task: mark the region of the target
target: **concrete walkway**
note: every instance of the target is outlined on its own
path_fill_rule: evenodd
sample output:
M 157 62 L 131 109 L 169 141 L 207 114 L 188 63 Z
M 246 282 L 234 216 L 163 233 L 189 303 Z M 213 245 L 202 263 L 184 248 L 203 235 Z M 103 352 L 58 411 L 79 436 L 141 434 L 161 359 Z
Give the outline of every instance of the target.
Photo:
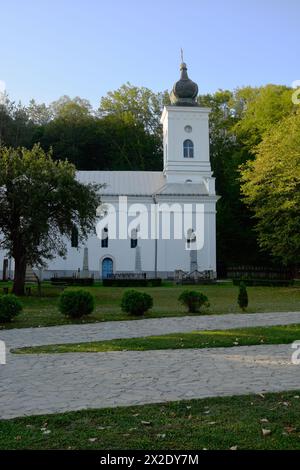
M 197 330 L 229 329 L 233 328 L 276 325 L 284 325 L 296 323 L 300 323 L 300 312 L 275 312 L 271 313 L 241 314 L 209 315 L 157 318 L 153 319 L 138 320 L 102 322 L 90 324 L 76 325 L 67 325 L 51 327 L 17 329 L 7 330 L 0 330 L 0 339 L 6 342 L 8 348 L 39 345 L 66 343 L 86 342 L 119 338 L 139 337 Z
M 292 364 L 291 357 L 293 350 L 290 345 L 262 345 L 227 348 L 195 349 L 159 351 L 132 351 L 97 353 L 76 353 L 45 355 L 16 355 L 7 353 L 7 365 L 0 365 L 0 418 L 6 419 L 26 415 L 50 413 L 90 408 L 98 408 L 125 405 L 141 404 L 195 398 L 300 389 L 300 366 Z M 6 341 L 8 347 L 95 340 L 189 331 L 197 329 L 220 329 L 264 325 L 300 323 L 300 313 L 271 313 L 193 317 L 168 318 L 121 322 L 114 322 L 35 329 L 27 329 L 0 331 L 0 339 Z

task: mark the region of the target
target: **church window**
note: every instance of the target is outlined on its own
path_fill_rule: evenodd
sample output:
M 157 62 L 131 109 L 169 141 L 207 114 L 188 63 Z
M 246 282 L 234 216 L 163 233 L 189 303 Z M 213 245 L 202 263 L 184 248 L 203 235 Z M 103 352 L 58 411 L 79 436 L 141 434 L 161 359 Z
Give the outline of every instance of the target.
M 138 243 L 137 234 L 137 230 L 135 229 L 133 229 L 131 233 L 131 248 L 136 248 Z
M 191 244 L 195 243 L 196 241 L 196 235 L 193 229 L 188 229 L 187 234 L 187 248 L 191 248 Z
M 108 229 L 106 226 L 102 231 L 101 247 L 103 248 L 107 248 L 108 246 Z
M 194 156 L 194 145 L 192 141 L 193 140 L 187 139 L 183 142 L 183 154 L 184 158 L 193 158 Z
M 76 226 L 73 226 L 71 234 L 71 247 L 78 248 L 78 230 Z

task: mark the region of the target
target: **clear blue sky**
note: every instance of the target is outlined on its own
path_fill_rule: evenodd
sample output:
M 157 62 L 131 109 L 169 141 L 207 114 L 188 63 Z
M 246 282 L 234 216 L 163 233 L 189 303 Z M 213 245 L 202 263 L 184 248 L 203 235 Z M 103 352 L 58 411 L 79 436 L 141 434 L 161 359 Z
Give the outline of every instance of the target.
M 99 102 L 99 98 L 109 90 L 116 89 L 127 80 L 136 85 L 149 87 L 155 91 L 169 89 L 177 78 L 180 59 L 180 46 L 184 49 L 184 58 L 188 65 L 190 77 L 198 83 L 200 93 L 212 92 L 220 88 L 232 89 L 238 86 L 274 83 L 291 85 L 294 80 L 300 79 L 299 61 L 300 11 L 300 0 L 105 0 L 0 0 L 0 81 L 5 81 L 7 90 L 12 98 L 27 103 L 32 96 L 39 102 L 50 102 L 65 94 L 87 98 L 95 107 Z

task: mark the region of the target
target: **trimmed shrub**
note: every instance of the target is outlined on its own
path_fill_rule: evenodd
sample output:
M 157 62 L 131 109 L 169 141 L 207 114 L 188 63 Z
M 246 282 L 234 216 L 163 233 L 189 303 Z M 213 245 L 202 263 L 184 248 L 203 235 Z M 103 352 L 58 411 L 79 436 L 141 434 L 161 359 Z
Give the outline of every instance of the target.
M 9 322 L 22 311 L 23 308 L 21 303 L 17 297 L 15 295 L 11 294 L 7 294 L 0 297 L 0 322 Z
M 246 286 L 242 281 L 239 286 L 238 303 L 239 306 L 244 312 L 247 307 L 248 305 L 248 295 Z
M 59 309 L 61 313 L 67 316 L 74 318 L 81 318 L 81 317 L 92 313 L 94 309 L 94 298 L 89 292 L 82 290 L 75 290 L 73 291 L 66 291 L 61 294 L 59 300 Z
M 208 300 L 207 296 L 202 293 L 196 291 L 188 290 L 184 290 L 180 295 L 178 299 L 180 303 L 181 303 L 187 307 L 189 313 L 195 313 L 199 312 L 202 306 L 209 306 Z
M 123 295 L 121 302 L 121 306 L 122 310 L 130 314 L 135 315 L 142 315 L 150 309 L 152 308 L 153 304 L 153 299 L 149 294 L 140 292 L 133 290 L 127 290 Z

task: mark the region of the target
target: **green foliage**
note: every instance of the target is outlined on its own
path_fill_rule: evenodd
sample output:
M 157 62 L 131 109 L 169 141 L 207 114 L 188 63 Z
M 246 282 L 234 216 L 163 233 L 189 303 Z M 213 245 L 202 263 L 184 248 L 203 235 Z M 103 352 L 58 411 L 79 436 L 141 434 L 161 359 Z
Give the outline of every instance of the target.
M 119 117 L 125 121 L 133 121 L 137 124 L 141 124 L 146 131 L 155 135 L 161 136 L 160 117 L 164 105 L 170 103 L 169 99 L 169 95 L 167 91 L 158 93 L 154 93 L 148 88 L 135 86 L 127 82 L 128 83 L 124 84 L 117 90 L 108 92 L 107 96 L 101 98 L 99 112 L 103 115 L 108 115 L 107 114 Z
M 64 95 L 56 101 L 52 102 L 49 108 L 52 114 L 56 118 L 60 118 L 68 120 L 80 121 L 81 120 L 90 117 L 92 114 L 92 107 L 88 100 L 77 97 L 73 99 L 66 95 Z
M 0 322 L 2 323 L 9 322 L 22 311 L 22 305 L 18 298 L 14 295 L 12 294 L 8 294 L 6 295 L 0 296 Z
M 102 107 L 97 114 L 87 100 L 76 97 L 72 99 L 67 96 L 63 96 L 48 106 L 31 101 L 27 107 L 15 104 L 5 97 L 4 104 L 0 105 L 0 144 L 13 147 L 23 146 L 30 149 L 34 143 L 40 143 L 42 148 L 46 151 L 53 150 L 53 160 L 67 160 L 72 163 L 80 170 L 160 170 L 162 165 L 162 135 L 159 120 L 163 105 L 168 99 L 166 92 L 156 94 L 145 88 L 135 87 L 127 84 L 122 86 L 119 90 L 110 93 L 100 101 Z
M 0 148 L 0 211 L 0 246 L 10 253 L 15 258 L 15 277 L 14 294 L 24 294 L 24 286 L 26 265 L 42 265 L 56 254 L 63 256 L 66 250 L 62 237 L 70 239 L 73 227 L 76 226 L 79 232 L 79 241 L 83 241 L 95 227 L 96 210 L 100 203 L 99 186 L 81 184 L 76 178 L 76 171 L 74 166 L 66 161 L 53 162 L 52 153 L 45 153 L 39 145 L 35 145 L 31 150 L 24 148 Z
M 16 147 L 21 145 L 24 146 L 31 146 L 34 134 L 35 134 L 36 128 L 35 124 L 31 121 L 29 113 L 27 111 L 26 107 L 22 106 L 21 103 L 17 104 L 10 101 L 6 94 L 0 105 L 0 146 L 4 145 Z
M 201 330 L 184 333 L 170 333 L 163 335 L 159 335 L 129 338 L 124 338 L 89 342 L 75 343 L 67 343 L 18 348 L 12 350 L 13 353 L 20 354 L 50 354 L 75 352 L 80 353 L 132 350 L 140 351 L 155 350 L 182 349 L 192 349 L 242 346 L 261 345 L 263 339 L 263 344 L 290 344 L 294 341 L 298 340 L 300 336 L 300 324 L 293 325 L 236 328 L 225 330 Z
M 22 298 L 24 313 L 15 318 L 14 322 L 5 324 L 5 328 L 24 328 L 44 326 L 51 326 L 69 324 L 77 324 L 89 322 L 117 321 L 130 320 L 143 317 L 130 316 L 119 308 L 125 289 L 118 287 L 104 287 L 95 281 L 95 286 L 86 288 L 95 298 L 96 308 L 92 315 L 86 317 L 82 320 L 78 319 L 72 319 L 61 314 L 57 307 L 58 299 L 62 289 L 51 285 L 47 282 L 42 282 L 42 296 L 38 296 L 38 286 L 32 287 L 30 296 L 26 296 Z M 248 312 L 298 312 L 300 302 L 300 291 L 296 282 L 294 287 L 280 288 L 276 287 L 249 287 L 248 291 L 251 296 L 251 304 Z M 182 286 L 171 283 L 164 283 L 162 287 L 156 288 L 146 288 L 142 289 L 153 297 L 154 306 L 147 314 L 147 318 L 162 318 L 181 317 L 187 314 L 178 301 L 178 297 L 183 290 Z M 232 300 L 237 298 L 237 287 L 228 282 L 224 283 L 219 283 L 201 286 L 201 291 L 209 298 L 211 306 L 207 313 L 216 315 L 241 312 L 237 303 Z M 12 283 L 0 283 L 3 285 L 7 285 L 11 288 Z M 105 308 L 102 307 L 105 299 Z M 193 289 L 199 290 L 195 286 Z
M 256 235 L 254 231 L 254 222 L 251 218 L 251 213 L 241 200 L 239 174 L 239 165 L 252 158 L 247 149 L 235 132 L 235 128 L 242 118 L 244 110 L 247 106 L 246 100 L 242 101 L 238 93 L 225 90 L 218 90 L 215 94 L 200 96 L 198 100 L 201 106 L 209 106 L 212 110 L 210 114 L 210 155 L 212 168 L 216 181 L 216 193 L 221 196 L 217 204 L 217 258 L 219 263 L 226 264 L 238 263 L 255 264 L 258 257 L 258 247 L 256 241 Z M 259 261 L 263 262 L 260 254 Z
M 246 286 L 242 281 L 239 286 L 238 300 L 238 304 L 240 308 L 244 311 L 247 308 L 248 304 L 248 295 Z
M 75 291 L 66 291 L 62 293 L 59 299 L 59 309 L 61 313 L 72 318 L 80 318 L 87 315 L 91 314 L 93 312 L 95 303 L 92 294 L 87 291 L 83 290 L 77 290 Z
M 245 206 L 242 199 L 241 186 L 239 167 L 254 159 L 253 149 L 281 120 L 290 115 L 295 108 L 291 100 L 292 90 L 286 86 L 268 85 L 260 88 L 244 87 L 231 92 L 226 90 L 219 90 L 215 94 L 199 97 L 200 105 L 210 106 L 212 110 L 210 117 L 211 162 L 213 171 L 216 178 L 216 190 L 221 197 L 217 205 L 217 259 L 222 263 L 266 264 L 270 262 L 269 250 L 261 253 L 254 220 L 249 206 Z
M 241 172 L 242 190 L 247 205 L 253 210 L 257 223 L 256 227 L 261 248 L 268 251 L 276 258 L 286 264 L 300 262 L 300 214 L 299 209 L 300 203 L 300 110 L 282 120 L 268 133 L 257 147 L 255 160 L 244 165 Z
M 196 313 L 204 306 L 209 306 L 208 300 L 207 296 L 202 293 L 195 291 L 190 290 L 186 290 L 182 292 L 178 298 L 178 301 L 187 307 L 189 313 Z
M 246 87 L 237 90 L 235 100 L 240 103 L 240 118 L 234 128 L 234 131 L 247 147 L 251 149 L 262 140 L 263 137 L 273 126 L 291 113 L 294 107 L 292 100 L 292 89 L 285 86 L 269 84 L 263 87 L 257 88 Z
M 41 146 L 46 152 L 53 148 L 52 159 L 57 160 L 68 160 L 81 170 L 162 170 L 162 132 L 160 124 L 160 116 L 164 105 L 169 104 L 168 92 L 155 93 L 144 87 L 139 87 L 126 83 L 116 90 L 110 92 L 101 98 L 99 111 L 95 112 L 87 100 L 76 97 L 63 96 L 49 106 L 31 101 L 29 106 L 16 105 L 6 97 L 4 104 L 0 106 L 0 144 L 15 147 L 21 145 L 31 149 L 34 142 L 40 142 Z M 275 252 L 279 243 L 267 243 L 261 239 L 260 231 L 256 232 L 251 210 L 253 206 L 250 202 L 247 206 L 243 203 L 239 167 L 253 160 L 255 147 L 267 138 L 277 124 L 293 113 L 295 108 L 291 99 L 292 90 L 284 86 L 271 84 L 261 87 L 245 87 L 232 91 L 219 89 L 216 93 L 199 96 L 198 101 L 201 106 L 209 106 L 212 110 L 210 116 L 210 146 L 212 170 L 216 178 L 216 190 L 220 197 L 217 207 L 217 257 L 219 262 L 226 264 L 239 263 L 248 264 L 269 263 L 271 254 L 281 260 L 281 254 L 277 256 L 269 246 L 273 244 Z M 298 238 L 292 226 L 288 236 Z M 288 215 L 286 223 L 294 225 Z M 285 143 L 289 143 L 289 136 L 287 132 Z M 265 248 L 264 253 L 260 252 L 261 247 Z
M 129 290 L 124 292 L 121 302 L 121 306 L 122 310 L 132 315 L 138 315 L 136 316 L 142 315 L 150 309 L 152 308 L 153 304 L 153 299 L 149 294 L 133 290 Z

